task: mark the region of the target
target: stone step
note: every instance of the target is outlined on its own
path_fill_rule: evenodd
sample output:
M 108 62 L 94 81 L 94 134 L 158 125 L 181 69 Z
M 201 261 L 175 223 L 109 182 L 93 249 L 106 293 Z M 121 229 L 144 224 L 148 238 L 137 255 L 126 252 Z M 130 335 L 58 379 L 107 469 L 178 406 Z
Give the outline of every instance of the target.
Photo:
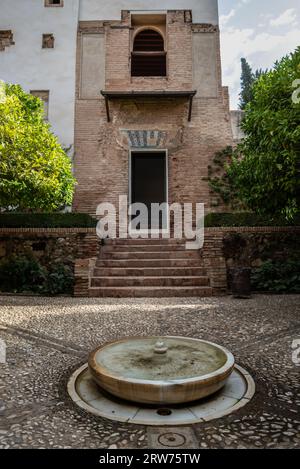
M 155 258 L 149 259 L 142 258 L 140 259 L 100 259 L 96 260 L 96 267 L 157 267 L 201 267 L 201 259 L 173 259 L 159 259 Z
M 97 268 L 97 266 L 94 270 L 94 277 L 121 276 L 140 276 L 144 277 L 151 276 L 172 276 L 170 277 L 178 276 L 182 277 L 191 276 L 206 276 L 206 269 L 199 267 L 103 267 Z
M 118 238 L 116 239 L 108 239 L 104 240 L 104 244 L 105 246 L 112 245 L 116 246 L 117 245 L 122 245 L 120 246 L 128 245 L 141 244 L 146 245 L 144 244 L 151 245 L 174 245 L 178 244 L 181 245 L 185 245 L 186 241 L 186 239 L 178 239 L 170 238 L 166 239 L 140 238 L 135 239 L 131 238 L 123 239 Z
M 89 297 L 106 297 L 123 298 L 146 297 L 208 297 L 212 296 L 212 288 L 207 286 L 199 286 L 195 287 L 191 286 L 179 287 L 178 286 L 172 287 L 154 287 L 145 286 L 141 287 L 89 287 Z
M 168 244 L 134 244 L 114 245 L 110 244 L 102 247 L 101 251 L 105 253 L 112 252 L 123 252 L 136 251 L 145 252 L 149 251 L 153 252 L 170 251 L 179 251 L 190 252 L 186 250 L 185 244 L 172 244 L 174 245 Z
M 179 251 L 166 250 L 164 251 L 153 251 L 155 252 L 149 251 L 144 252 L 138 251 L 130 251 L 124 252 L 118 251 L 106 252 L 102 252 L 98 259 L 99 261 L 111 259 L 117 260 L 130 259 L 154 259 L 152 258 L 159 259 L 198 259 L 198 261 L 202 260 L 198 251 L 187 251 L 183 250 Z
M 209 286 L 209 278 L 204 276 L 194 276 L 184 277 L 176 276 L 172 277 L 162 276 L 149 276 L 145 277 L 141 276 L 135 277 L 137 276 L 113 277 L 106 276 L 104 277 L 93 277 L 91 280 L 91 287 L 115 287 L 119 286 L 124 287 L 134 287 L 138 286 L 140 287 L 153 286 L 170 287 L 177 286 L 181 287 L 186 286 Z

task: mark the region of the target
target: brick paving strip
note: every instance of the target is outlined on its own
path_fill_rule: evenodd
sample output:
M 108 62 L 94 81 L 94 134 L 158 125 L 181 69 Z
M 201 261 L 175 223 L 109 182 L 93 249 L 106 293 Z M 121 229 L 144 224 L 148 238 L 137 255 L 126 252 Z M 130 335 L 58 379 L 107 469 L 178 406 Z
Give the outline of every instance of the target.
M 30 341 L 39 343 L 41 345 L 58 350 L 64 353 L 77 356 L 81 358 L 87 357 L 88 352 L 82 348 L 72 343 L 68 342 L 40 333 L 36 333 L 19 327 L 7 325 L 0 322 L 0 331 L 3 331 L 11 335 L 17 336 Z
M 299 334 L 300 336 L 300 322 L 293 322 L 291 326 L 270 334 L 267 334 L 263 337 L 261 337 L 257 340 L 252 340 L 247 343 L 242 345 L 239 347 L 239 351 L 247 350 L 256 349 L 258 345 L 265 344 L 270 344 L 274 343 L 279 340 L 282 339 L 290 338 L 292 336 L 290 335 L 295 335 Z

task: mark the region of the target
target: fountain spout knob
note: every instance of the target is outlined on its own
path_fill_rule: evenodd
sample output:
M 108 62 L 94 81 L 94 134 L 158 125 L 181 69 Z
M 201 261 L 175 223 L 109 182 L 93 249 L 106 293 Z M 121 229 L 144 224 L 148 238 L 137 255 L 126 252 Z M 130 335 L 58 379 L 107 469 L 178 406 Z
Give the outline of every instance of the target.
M 157 341 L 154 347 L 154 352 L 158 354 L 165 354 L 167 352 L 168 348 L 168 346 L 162 341 Z

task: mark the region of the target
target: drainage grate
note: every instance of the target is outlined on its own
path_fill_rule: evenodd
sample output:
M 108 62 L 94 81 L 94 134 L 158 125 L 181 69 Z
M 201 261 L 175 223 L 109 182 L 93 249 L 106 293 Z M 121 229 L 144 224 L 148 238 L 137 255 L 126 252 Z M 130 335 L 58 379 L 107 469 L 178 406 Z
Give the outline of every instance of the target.
M 164 408 L 159 409 L 157 410 L 157 414 L 161 416 L 168 416 L 172 414 L 172 411 L 170 409 Z
M 172 448 L 174 449 L 178 448 L 183 449 L 196 449 L 199 447 L 195 435 L 193 431 L 190 427 L 174 427 L 168 428 L 167 432 L 165 427 L 148 427 L 148 440 L 151 448 L 160 449 Z

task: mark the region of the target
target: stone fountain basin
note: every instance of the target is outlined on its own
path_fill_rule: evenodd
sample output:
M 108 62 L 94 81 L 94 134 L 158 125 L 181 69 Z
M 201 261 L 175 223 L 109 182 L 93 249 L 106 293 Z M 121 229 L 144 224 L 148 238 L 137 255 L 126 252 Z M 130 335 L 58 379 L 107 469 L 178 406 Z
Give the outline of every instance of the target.
M 234 357 L 228 350 L 216 344 L 202 340 L 182 337 L 172 337 L 138 337 L 128 338 L 108 343 L 95 349 L 89 356 L 89 369 L 94 380 L 102 389 L 119 398 L 130 401 L 153 405 L 181 404 L 198 400 L 206 397 L 216 392 L 222 388 L 233 371 L 234 363 Z M 155 344 L 162 340 L 167 345 L 168 351 L 164 354 L 154 353 Z

